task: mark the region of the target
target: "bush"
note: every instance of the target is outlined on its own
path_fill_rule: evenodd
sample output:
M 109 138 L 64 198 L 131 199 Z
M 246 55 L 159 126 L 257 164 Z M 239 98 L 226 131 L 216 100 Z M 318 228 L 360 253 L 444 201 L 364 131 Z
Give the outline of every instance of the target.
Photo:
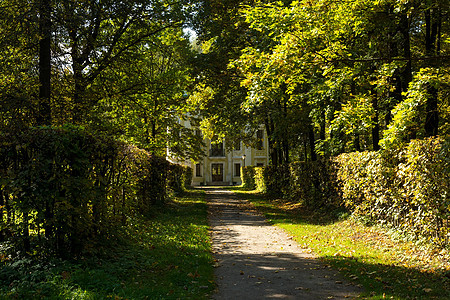
M 450 139 L 435 138 L 411 141 L 406 147 L 378 152 L 350 153 L 339 156 L 335 160 L 338 165 L 338 176 L 343 200 L 345 204 L 355 215 L 396 228 L 418 239 L 424 239 L 430 243 L 441 246 L 447 244 L 450 231 L 448 224 L 450 217 L 450 202 L 449 198 L 450 184 L 450 166 L 449 149 Z
M 448 245 L 450 234 L 450 154 L 450 137 L 410 141 L 408 145 L 402 148 L 385 150 L 376 152 L 359 152 L 343 154 L 332 159 L 326 159 L 313 162 L 296 162 L 287 166 L 270 166 L 261 168 L 247 167 L 244 176 L 244 187 L 257 189 L 269 195 L 282 197 L 292 200 L 300 201 L 310 208 L 333 208 L 344 207 L 363 219 L 396 228 L 415 237 L 436 245 Z
M 277 166 L 279 167 L 271 166 L 267 166 L 263 167 L 255 167 L 255 179 L 256 189 L 270 196 L 278 196 L 283 194 L 289 187 L 289 176 L 290 178 L 289 170 L 289 166 Z
M 320 160 L 318 161 L 301 162 L 291 163 L 289 171 L 290 177 L 289 183 L 285 186 L 287 187 L 283 193 L 287 199 L 300 201 L 310 208 L 329 207 L 339 207 L 340 205 L 336 183 L 336 178 L 335 164 L 329 160 Z
M 175 164 L 171 164 L 169 168 L 168 181 L 168 185 L 171 190 L 175 192 L 175 194 L 179 194 L 183 193 L 190 184 L 192 180 L 192 173 L 193 175 L 192 169 L 186 166 L 179 165 Z
M 170 164 L 165 159 L 151 156 L 148 152 L 133 146 L 118 142 L 110 138 L 91 134 L 79 127 L 66 126 L 59 128 L 46 127 L 30 129 L 17 134 L 3 134 L 0 138 L 0 188 L 1 238 L 15 244 L 17 249 L 22 249 L 27 252 L 38 248 L 43 255 L 54 253 L 61 256 L 76 256 L 96 248 L 115 226 L 124 225 L 128 219 L 137 213 L 146 213 L 152 205 L 164 203 L 167 198 L 166 180 Z
M 247 166 L 241 168 L 242 180 L 243 189 L 244 188 L 250 190 L 252 190 L 256 188 L 255 175 L 255 166 Z

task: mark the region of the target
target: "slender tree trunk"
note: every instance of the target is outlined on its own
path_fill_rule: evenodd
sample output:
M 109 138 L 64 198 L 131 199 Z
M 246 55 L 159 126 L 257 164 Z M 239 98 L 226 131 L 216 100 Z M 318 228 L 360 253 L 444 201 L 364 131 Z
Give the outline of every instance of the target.
M 283 142 L 283 148 L 284 158 L 284 162 L 285 164 L 289 164 L 290 162 L 289 151 L 290 153 L 289 144 L 289 143 L 287 139 L 284 139 Z
M 354 138 L 354 145 L 355 149 L 357 152 L 361 152 L 360 134 L 359 133 L 355 133 Z
M 83 119 L 83 115 L 86 108 L 84 104 L 85 100 L 84 97 L 84 93 L 85 89 L 83 71 L 83 60 L 81 57 L 79 41 L 79 37 L 77 33 L 77 28 L 74 26 L 69 29 L 69 36 L 71 40 L 71 53 L 73 76 L 74 85 L 73 96 L 73 108 L 74 106 L 73 115 L 73 119 L 74 123 L 80 123 Z
M 273 139 L 273 134 L 274 126 L 272 121 L 267 117 L 265 120 L 265 124 L 267 137 L 268 142 L 269 154 L 271 162 L 272 165 L 277 166 L 278 164 L 278 157 L 277 152 L 275 148 L 275 142 Z
M 38 125 L 51 125 L 51 7 L 50 0 L 41 0 L 39 3 L 39 12 L 40 16 L 39 23 L 39 32 L 41 37 L 39 43 L 39 84 L 40 82 L 39 91 L 39 104 L 37 121 Z
M 434 56 L 438 56 L 440 53 L 440 36 L 437 35 L 440 34 L 441 20 L 441 13 L 438 9 L 434 8 L 430 8 L 425 11 L 425 17 L 426 35 L 425 37 L 426 55 L 430 57 Z M 428 96 L 426 104 L 426 111 L 425 132 L 426 136 L 434 136 L 438 134 L 439 123 L 438 106 L 438 89 L 430 84 L 428 84 L 427 88 Z M 434 66 L 436 62 L 432 62 L 430 66 Z
M 304 155 L 304 160 L 305 162 L 308 161 L 307 148 L 307 140 L 306 135 L 303 139 L 303 143 Z
M 317 159 L 317 157 L 315 149 L 315 142 L 314 127 L 311 125 L 309 125 L 308 132 L 310 148 L 311 158 L 312 161 L 316 161 Z
M 373 124 L 372 131 L 372 147 L 374 151 L 378 151 L 380 148 L 379 144 L 380 136 L 379 115 L 378 100 L 378 96 L 374 86 L 372 88 L 372 107 L 374 110 L 374 115 L 372 119 Z

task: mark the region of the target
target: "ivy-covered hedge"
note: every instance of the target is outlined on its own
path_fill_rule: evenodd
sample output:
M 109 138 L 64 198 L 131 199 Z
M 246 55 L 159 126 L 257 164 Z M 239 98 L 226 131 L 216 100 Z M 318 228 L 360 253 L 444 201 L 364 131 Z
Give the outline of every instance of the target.
M 255 167 L 255 182 L 257 190 L 258 190 L 271 196 L 282 195 L 288 189 L 289 185 L 290 175 L 289 170 L 289 166 L 282 166 L 278 167 L 270 166 L 263 167 Z
M 243 188 L 250 190 L 252 190 L 256 188 L 255 175 L 255 166 L 247 166 L 241 168 L 241 174 Z
M 257 188 L 265 193 L 299 201 L 312 208 L 325 207 L 345 207 L 355 215 L 371 221 L 394 227 L 417 238 L 424 239 L 431 243 L 438 245 L 450 244 L 450 137 L 446 137 L 412 141 L 402 148 L 371 152 L 360 152 L 343 154 L 332 159 L 313 162 L 296 162 L 289 166 L 256 168 L 253 172 Z
M 352 210 L 354 214 L 373 221 L 397 228 L 415 238 L 424 239 L 428 242 L 439 245 L 449 244 L 450 232 L 450 137 L 445 138 L 433 138 L 412 141 L 406 146 L 400 149 L 381 152 L 370 152 L 343 154 L 335 159 L 338 165 L 338 177 L 340 181 L 340 188 L 345 205 Z
M 59 128 L 33 128 L 16 134 L 10 133 L 0 135 L 0 217 L 0 240 L 6 241 L 25 251 L 33 251 L 37 249 L 44 254 L 68 255 L 73 256 L 94 249 L 103 238 L 108 237 L 113 228 L 124 224 L 136 214 L 146 213 L 152 205 L 163 204 L 168 196 L 168 176 L 172 169 L 180 169 L 167 162 L 164 158 L 154 157 L 142 149 L 105 137 L 93 135 L 78 127 L 67 126 Z M 170 179 L 170 187 L 175 188 L 183 185 L 178 177 Z
M 168 185 L 171 189 L 171 190 L 177 194 L 183 193 L 186 189 L 191 183 L 192 179 L 192 175 L 193 173 L 191 168 L 189 167 L 176 164 L 171 164 L 168 169 L 169 170 Z
M 284 180 L 284 184 L 283 195 L 291 200 L 300 199 L 306 205 L 312 208 L 316 208 L 331 207 L 336 208 L 341 206 L 341 202 L 338 195 L 339 195 L 336 182 L 336 164 L 330 160 L 318 160 L 320 161 L 308 162 L 295 162 L 290 165 L 290 169 L 289 180 Z

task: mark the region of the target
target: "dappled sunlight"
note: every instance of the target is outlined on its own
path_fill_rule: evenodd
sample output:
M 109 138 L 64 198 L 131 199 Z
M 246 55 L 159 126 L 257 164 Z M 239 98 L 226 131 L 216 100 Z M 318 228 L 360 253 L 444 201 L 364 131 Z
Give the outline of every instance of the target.
M 343 299 L 347 297 L 354 297 L 360 293 L 359 288 L 345 281 L 336 271 L 332 271 L 329 266 L 318 260 L 308 251 L 298 246 L 292 238 L 283 231 L 272 226 L 265 219 L 249 202 L 229 192 L 213 190 L 206 192 L 209 205 L 209 217 L 212 228 L 213 250 L 217 265 L 216 273 L 219 291 L 214 297 L 218 299 L 231 299 L 237 297 L 247 299 L 274 299 L 278 298 L 287 299 L 326 299 L 330 297 L 337 299 Z

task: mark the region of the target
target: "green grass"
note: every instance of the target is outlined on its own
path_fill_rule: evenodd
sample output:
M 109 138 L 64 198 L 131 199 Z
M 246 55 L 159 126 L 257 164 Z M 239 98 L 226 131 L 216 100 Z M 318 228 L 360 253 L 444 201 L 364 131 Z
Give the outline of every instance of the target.
M 364 288 L 365 292 L 360 297 L 370 299 L 450 299 L 450 263 L 448 250 L 437 250 L 425 249 L 410 242 L 395 240 L 384 229 L 374 226 L 366 226 L 348 217 L 339 218 L 327 211 L 314 212 L 308 211 L 297 203 L 289 203 L 279 200 L 269 200 L 260 195 L 253 192 L 235 191 L 242 197 L 251 201 L 257 208 L 263 212 L 271 223 L 284 229 L 293 236 L 296 241 L 308 251 L 314 252 L 319 258 L 339 271 L 356 284 Z
M 207 299 L 214 288 L 211 245 L 207 220 L 207 208 L 203 191 L 190 191 L 185 196 L 178 198 L 163 208 L 155 209 L 151 217 L 131 220 L 122 236 L 121 241 L 102 255 L 73 261 L 52 260 L 48 261 L 38 261 L 28 258 L 13 261 L 3 258 L 0 274 L 0 299 Z

